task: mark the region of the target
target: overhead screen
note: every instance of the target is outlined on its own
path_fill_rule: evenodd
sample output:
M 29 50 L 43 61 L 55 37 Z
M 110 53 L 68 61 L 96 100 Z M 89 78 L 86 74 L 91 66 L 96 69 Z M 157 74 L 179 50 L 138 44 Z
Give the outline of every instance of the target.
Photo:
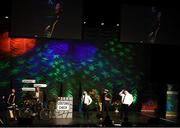
M 60 39 L 81 39 L 81 30 L 82 8 L 82 0 L 13 0 L 12 2 L 11 21 L 11 25 L 10 36 L 13 37 L 38 37 Z
M 158 6 L 160 5 L 140 4 L 130 4 L 125 3 L 121 5 L 121 13 L 120 38 L 122 42 L 135 42 L 135 43 L 139 42 L 164 44 L 175 44 L 179 42 L 180 41 L 179 34 L 178 35 L 180 26 L 179 15 L 177 14 L 178 10 L 177 7 L 170 5 L 164 5 Z

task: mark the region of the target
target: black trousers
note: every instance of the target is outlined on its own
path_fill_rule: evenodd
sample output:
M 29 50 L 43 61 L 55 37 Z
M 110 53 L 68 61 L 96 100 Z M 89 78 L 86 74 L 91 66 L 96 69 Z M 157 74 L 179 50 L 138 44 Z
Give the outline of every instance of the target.
M 129 106 L 125 104 L 122 104 L 121 106 L 120 115 L 120 119 L 123 120 L 124 118 L 128 118 L 128 116 Z
M 82 111 L 83 109 L 83 116 L 85 119 L 89 119 L 89 115 L 88 106 L 89 105 L 83 104 Z
M 102 112 L 106 114 L 107 115 L 109 115 L 109 108 L 110 104 L 107 102 L 103 102 L 102 105 Z

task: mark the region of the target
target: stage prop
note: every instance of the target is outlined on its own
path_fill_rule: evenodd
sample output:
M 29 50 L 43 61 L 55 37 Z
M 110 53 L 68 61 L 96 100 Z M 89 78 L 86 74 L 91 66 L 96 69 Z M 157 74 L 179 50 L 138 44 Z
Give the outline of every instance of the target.
M 168 87 L 167 94 L 166 109 L 166 117 L 173 116 L 177 116 L 178 106 L 178 93 L 179 92 L 175 91 L 174 92 L 173 85 L 169 84 L 167 85 Z
M 34 84 L 34 87 L 38 87 L 42 88 L 47 87 L 47 84 Z
M 25 79 L 21 81 L 23 82 L 21 83 L 36 83 L 36 80 L 27 79 Z
M 149 87 L 148 86 L 145 90 L 147 91 L 142 95 L 142 101 L 141 112 L 149 112 L 153 113 L 157 112 L 158 106 L 158 97 L 157 99 L 158 96 L 154 93 L 154 89 L 150 87 L 151 86 L 152 86 L 150 83 Z
M 51 117 L 53 118 L 72 118 L 73 114 L 73 97 L 59 97 L 56 103 L 56 109 L 54 111 L 54 116 Z
M 23 86 L 22 91 L 35 91 L 35 88 L 31 87 L 24 87 Z
M 177 116 L 178 106 L 178 93 L 179 92 L 175 91 L 174 92 L 173 85 L 169 84 L 167 85 L 168 87 L 167 94 L 166 109 L 166 117 L 173 116 Z
M 142 106 L 142 107 L 141 111 L 144 112 L 155 112 L 157 109 L 157 100 L 156 100 L 152 98 L 147 98 L 143 101 Z

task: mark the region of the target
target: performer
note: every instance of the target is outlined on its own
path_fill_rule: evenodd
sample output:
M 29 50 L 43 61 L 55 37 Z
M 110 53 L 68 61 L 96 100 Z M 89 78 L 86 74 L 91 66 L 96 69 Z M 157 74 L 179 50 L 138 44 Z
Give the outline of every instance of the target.
M 133 102 L 133 98 L 132 94 L 130 94 L 127 90 L 123 89 L 124 90 L 120 91 L 119 95 L 121 96 L 122 107 L 120 108 L 122 109 L 120 113 L 120 117 L 122 121 L 123 118 L 128 118 L 128 111 L 129 107 L 132 103 Z
M 61 18 L 62 12 L 62 2 L 59 0 L 57 0 L 55 4 L 54 10 L 55 16 L 53 22 L 46 26 L 44 31 L 45 33 L 45 37 L 52 38 L 57 38 L 62 31 L 61 26 L 61 22 L 62 22 L 61 20 L 62 16 Z
M 161 16 L 162 14 L 160 8 L 154 7 L 152 7 L 153 21 L 152 25 L 152 29 L 150 33 L 148 35 L 148 42 L 153 43 L 155 43 L 157 34 L 158 34 L 160 27 Z
M 33 98 L 35 98 L 35 101 L 33 105 L 33 111 L 35 115 L 38 114 L 39 116 L 41 109 L 42 111 L 43 105 L 43 93 L 44 92 L 40 91 L 40 87 L 36 86 L 38 87 L 35 87 L 35 91 L 33 95 Z
M 11 94 L 10 92 L 7 103 L 9 106 L 9 108 L 12 108 L 12 110 L 10 109 L 9 111 L 10 117 L 15 119 L 16 120 L 17 120 L 16 109 L 16 103 L 15 105 L 16 97 L 16 93 L 15 95 L 16 91 L 13 87 L 11 90 Z
M 43 93 L 44 92 L 40 91 L 40 87 L 36 86 L 38 87 L 35 87 L 35 91 L 33 95 L 33 98 L 37 99 L 36 100 L 41 102 L 42 104 L 43 102 Z
M 111 97 L 108 89 L 104 89 L 103 92 L 101 99 L 102 103 L 102 118 L 100 118 L 100 122 L 102 122 L 102 125 L 105 126 L 113 126 L 112 123 L 112 121 L 109 114 L 109 108 L 111 100 Z M 105 110 L 106 113 L 104 117 L 104 115 L 103 111 L 104 112 Z
M 107 112 L 106 113 L 108 116 L 109 112 L 109 104 L 110 106 L 111 97 L 109 93 L 109 90 L 108 89 L 104 89 L 101 100 L 102 102 L 102 110 Z
M 12 90 L 11 88 L 11 93 L 9 94 L 8 101 L 7 100 L 8 105 L 15 105 L 15 101 L 16 97 L 15 92 L 16 92 L 14 88 Z
M 111 97 L 109 93 L 109 90 L 108 89 L 104 89 L 102 97 L 102 108 L 104 112 L 105 110 L 108 115 L 110 102 L 111 101 Z
M 83 106 L 83 114 L 84 118 L 89 119 L 89 113 L 88 111 L 89 107 L 88 109 L 89 106 L 92 102 L 92 97 L 91 99 L 90 95 L 88 95 L 87 91 L 83 91 L 83 95 L 82 95 L 81 99 Z
M 6 114 L 7 107 L 7 103 L 5 99 L 5 96 L 2 96 L 2 98 L 0 102 L 0 121 L 2 125 L 5 125 L 7 121 Z

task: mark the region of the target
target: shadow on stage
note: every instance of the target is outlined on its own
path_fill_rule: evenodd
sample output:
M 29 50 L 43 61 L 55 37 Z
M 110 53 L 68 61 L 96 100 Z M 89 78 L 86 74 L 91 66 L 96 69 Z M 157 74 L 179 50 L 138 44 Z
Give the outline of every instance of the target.
M 61 118 L 51 118 L 41 119 L 37 117 L 21 118 L 16 119 L 18 120 L 9 119 L 7 120 L 6 125 L 7 126 L 11 127 L 12 125 L 13 127 L 20 126 L 26 126 L 31 127 L 29 126 L 42 127 L 118 127 L 122 126 L 133 127 L 139 127 L 158 126 L 163 127 L 176 126 L 180 126 L 177 120 L 172 120 L 160 118 L 157 117 L 152 114 L 148 113 L 136 112 L 130 112 L 127 119 L 126 117 L 124 120 L 120 120 L 120 114 L 115 112 L 110 112 L 108 117 L 106 114 L 100 117 L 98 116 L 97 112 L 91 111 L 89 114 L 89 119 L 86 118 L 86 119 L 83 118 L 83 114 L 79 112 L 73 112 L 73 118 L 69 118 L 65 119 Z M 2 124 L 1 122 L 1 126 L 5 126 L 5 124 Z

